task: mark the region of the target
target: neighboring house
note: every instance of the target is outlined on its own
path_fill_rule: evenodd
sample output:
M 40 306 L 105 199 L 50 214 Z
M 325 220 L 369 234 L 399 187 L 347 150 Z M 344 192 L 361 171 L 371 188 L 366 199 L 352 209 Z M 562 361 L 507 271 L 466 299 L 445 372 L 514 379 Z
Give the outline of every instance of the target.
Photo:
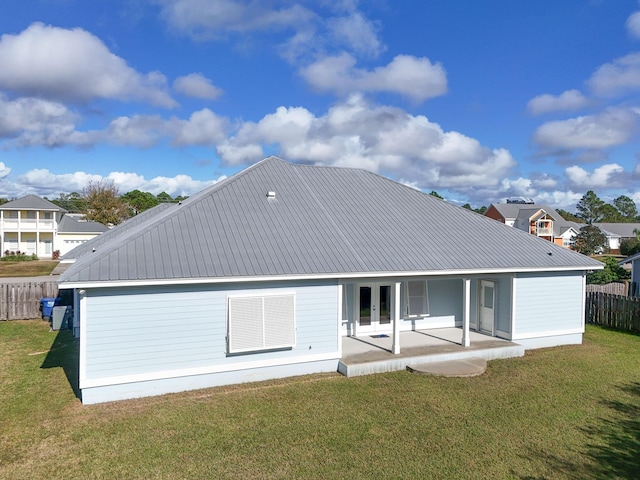
M 50 258 L 57 249 L 62 255 L 77 245 L 93 238 L 108 229 L 104 225 L 94 222 L 86 222 L 73 217 L 64 209 L 36 195 L 29 195 L 0 205 L 0 251 L 4 257 L 5 252 L 14 252 L 19 251 L 30 255 L 34 254 L 40 258 Z
M 78 246 L 97 236 L 109 231 L 108 227 L 98 222 L 84 220 L 82 215 L 66 213 L 62 218 L 59 224 L 58 232 L 56 242 L 56 250 L 59 250 L 60 255 L 64 255 Z
M 630 263 L 631 265 L 631 286 L 629 290 L 631 296 L 640 296 L 640 253 L 639 253 L 618 262 L 619 265 L 622 265 Z
M 537 205 L 530 203 L 507 203 L 505 204 L 493 204 L 485 211 L 484 215 L 500 222 L 557 244 L 568 248 L 573 245 L 573 239 L 584 225 L 566 220 L 554 209 L 547 205 Z
M 337 370 L 341 360 L 343 338 L 387 335 L 392 338 L 392 353 L 399 354 L 410 346 L 402 343 L 400 332 L 458 326 L 463 347 L 470 347 L 470 331 L 515 342 L 529 348 L 582 343 L 586 271 L 603 268 L 599 262 L 372 173 L 356 169 L 292 165 L 272 156 L 180 203 L 152 209 L 70 252 L 68 261 L 75 261 L 60 279 L 60 288 L 74 290 L 74 320 L 80 340 L 79 387 L 85 404 L 215 386 Z
M 607 236 L 611 253 L 620 253 L 620 245 L 622 241 L 637 238 L 635 231 L 640 232 L 640 223 L 594 223 L 594 225 L 598 226 Z

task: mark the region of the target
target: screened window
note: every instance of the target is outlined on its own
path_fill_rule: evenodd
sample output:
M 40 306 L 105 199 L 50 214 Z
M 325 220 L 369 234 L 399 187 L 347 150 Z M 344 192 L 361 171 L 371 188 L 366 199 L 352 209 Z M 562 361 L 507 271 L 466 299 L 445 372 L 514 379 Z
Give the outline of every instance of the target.
M 295 346 L 295 297 L 292 293 L 285 295 L 254 296 L 246 297 L 228 297 L 228 353 L 238 353 L 273 349 L 288 348 Z
M 405 294 L 406 315 L 411 316 L 427 316 L 429 312 L 427 281 L 408 281 L 405 288 L 406 296 Z
M 342 321 L 346 321 L 350 320 L 353 315 L 353 308 L 354 302 L 355 288 L 353 284 L 343 284 L 342 287 L 342 311 L 341 313 L 342 317 Z

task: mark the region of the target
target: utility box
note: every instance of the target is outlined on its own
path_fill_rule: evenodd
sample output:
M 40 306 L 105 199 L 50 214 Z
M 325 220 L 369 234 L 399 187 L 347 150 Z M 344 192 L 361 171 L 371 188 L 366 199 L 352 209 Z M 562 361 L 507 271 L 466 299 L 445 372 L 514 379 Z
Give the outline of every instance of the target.
M 54 331 L 70 328 L 70 324 L 72 316 L 72 311 L 71 307 L 67 306 L 55 306 L 52 308 L 51 323 L 51 329 Z

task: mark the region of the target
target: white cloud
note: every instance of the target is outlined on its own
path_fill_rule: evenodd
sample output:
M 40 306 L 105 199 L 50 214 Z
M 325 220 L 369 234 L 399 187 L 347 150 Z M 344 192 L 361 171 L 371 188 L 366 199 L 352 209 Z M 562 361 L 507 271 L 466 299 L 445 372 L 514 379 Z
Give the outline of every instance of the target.
M 626 93 L 635 90 L 640 89 L 640 53 L 632 53 L 614 60 L 610 63 L 604 64 L 595 71 L 587 82 L 590 87 L 597 95 L 606 96 L 613 96 Z
M 577 110 L 583 108 L 588 104 L 588 99 L 579 91 L 574 89 L 572 90 L 568 90 L 557 96 L 546 94 L 539 95 L 530 100 L 527 105 L 528 110 L 535 115 L 557 111 L 572 110 Z
M 57 197 L 60 193 L 81 192 L 91 182 L 95 182 L 105 179 L 112 180 L 121 194 L 137 189 L 152 193 L 156 195 L 164 191 L 175 197 L 179 195 L 191 195 L 225 178 L 224 175 L 217 180 L 203 181 L 196 180 L 187 175 L 178 175 L 174 177 L 166 177 L 160 176 L 147 180 L 144 176 L 130 172 L 112 172 L 105 176 L 83 172 L 77 172 L 66 174 L 56 174 L 46 169 L 33 169 L 18 178 L 18 183 L 13 185 L 12 190 L 20 195 L 34 193 L 42 196 Z
M 0 162 L 0 180 L 8 176 L 11 172 L 11 168 L 7 166 L 6 166 L 4 162 Z
M 626 22 L 626 26 L 628 34 L 632 37 L 636 38 L 640 38 L 640 10 L 630 15 Z
M 211 81 L 199 73 L 193 73 L 186 76 L 183 76 L 176 79 L 173 84 L 173 88 L 177 91 L 187 96 L 209 100 L 213 100 L 219 97 L 222 93 L 221 89 L 213 85 Z
M 396 107 L 369 105 L 361 96 L 353 96 L 346 102 L 335 105 L 324 116 L 316 117 L 304 108 L 280 108 L 256 123 L 251 122 L 241 125 L 236 134 L 217 148 L 219 156 L 228 164 L 250 163 L 259 159 L 263 151 L 262 145 L 276 145 L 283 156 L 292 161 L 363 168 L 401 178 L 408 178 L 429 189 L 440 187 L 450 188 L 495 185 L 515 163 L 509 152 L 503 149 L 490 149 L 481 145 L 478 141 L 457 132 L 444 132 L 438 124 L 430 122 L 425 116 L 413 116 Z
M 304 7 L 296 4 L 277 9 L 268 2 L 241 1 L 231 0 L 219 0 L 214 2 L 207 0 L 161 0 L 162 8 L 162 15 L 171 27 L 197 38 L 222 37 L 231 32 L 241 32 L 264 31 L 273 29 L 280 30 L 284 28 L 296 28 L 309 22 L 314 15 L 311 11 Z
M 78 118 L 77 114 L 69 110 L 63 104 L 35 98 L 20 98 L 13 100 L 8 100 L 0 93 L 0 138 L 10 139 L 10 145 L 23 147 L 37 145 L 41 145 L 49 147 L 54 147 L 70 143 L 82 144 L 84 140 L 75 132 L 75 122 Z
M 625 143 L 632 138 L 638 123 L 638 115 L 631 110 L 619 108 L 610 108 L 599 114 L 588 116 L 582 116 L 566 120 L 548 122 L 538 127 L 534 135 L 534 141 L 541 146 L 549 148 L 572 149 L 590 148 L 595 149 L 611 147 Z
M 179 146 L 196 145 L 212 146 L 221 142 L 226 138 L 226 132 L 229 123 L 226 118 L 218 116 L 210 110 L 206 108 L 191 114 L 188 120 L 184 120 L 173 118 L 167 122 L 168 132 L 172 139 L 172 143 Z
M 200 40 L 205 39 L 218 40 L 241 37 L 242 48 L 261 43 L 256 37 L 277 36 L 278 52 L 292 64 L 302 58 L 310 58 L 322 52 L 348 51 L 360 56 L 375 57 L 386 49 L 378 35 L 378 23 L 367 18 L 362 11 L 358 10 L 356 1 L 326 2 L 293 2 L 278 0 L 253 1 L 249 0 L 218 0 L 214 2 L 207 0 L 156 0 L 161 6 L 161 15 L 172 29 Z
M 385 50 L 384 46 L 378 38 L 376 25 L 365 17 L 361 12 L 355 11 L 345 16 L 332 17 L 328 19 L 329 36 L 341 46 L 343 46 L 357 53 L 375 57 Z
M 174 107 L 177 103 L 168 95 L 165 76 L 155 71 L 144 75 L 129 67 L 123 59 L 111 53 L 101 40 L 81 28 L 66 29 L 34 23 L 17 35 L 4 34 L 0 39 L 0 87 L 22 95 L 46 98 L 51 100 L 64 101 L 87 102 L 97 98 L 116 99 L 124 101 L 137 100 L 164 107 Z
M 576 193 L 570 190 L 566 191 L 555 190 L 557 191 L 546 192 L 542 192 L 537 195 L 535 199 L 536 203 L 547 204 L 558 208 L 569 209 L 569 211 L 573 210 L 576 204 L 582 197 L 584 193 Z
M 581 167 L 577 166 L 568 167 L 565 171 L 567 177 L 570 183 L 579 189 L 596 189 L 615 188 L 619 183 L 619 176 L 624 173 L 624 169 L 621 165 L 615 164 L 606 164 L 595 169 L 591 174 Z
M 409 98 L 416 102 L 421 102 L 427 99 L 445 94 L 447 90 L 447 81 L 445 69 L 439 64 L 432 64 L 428 58 L 405 55 L 398 55 L 386 66 L 376 68 L 371 71 L 355 68 L 356 58 L 346 53 L 340 55 L 324 58 L 299 71 L 301 75 L 313 88 L 323 91 L 331 91 L 341 95 L 349 94 L 355 92 L 393 92 Z

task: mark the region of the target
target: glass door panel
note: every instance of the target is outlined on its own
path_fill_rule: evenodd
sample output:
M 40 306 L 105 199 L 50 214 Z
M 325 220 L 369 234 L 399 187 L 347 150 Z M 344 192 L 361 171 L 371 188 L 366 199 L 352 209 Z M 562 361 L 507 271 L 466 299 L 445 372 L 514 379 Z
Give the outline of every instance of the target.
M 372 320 L 371 312 L 372 302 L 372 288 L 368 286 L 361 286 L 359 289 L 360 296 L 359 307 L 359 322 L 360 326 L 371 326 Z
M 381 325 L 390 324 L 391 322 L 391 285 L 379 285 L 379 322 Z

